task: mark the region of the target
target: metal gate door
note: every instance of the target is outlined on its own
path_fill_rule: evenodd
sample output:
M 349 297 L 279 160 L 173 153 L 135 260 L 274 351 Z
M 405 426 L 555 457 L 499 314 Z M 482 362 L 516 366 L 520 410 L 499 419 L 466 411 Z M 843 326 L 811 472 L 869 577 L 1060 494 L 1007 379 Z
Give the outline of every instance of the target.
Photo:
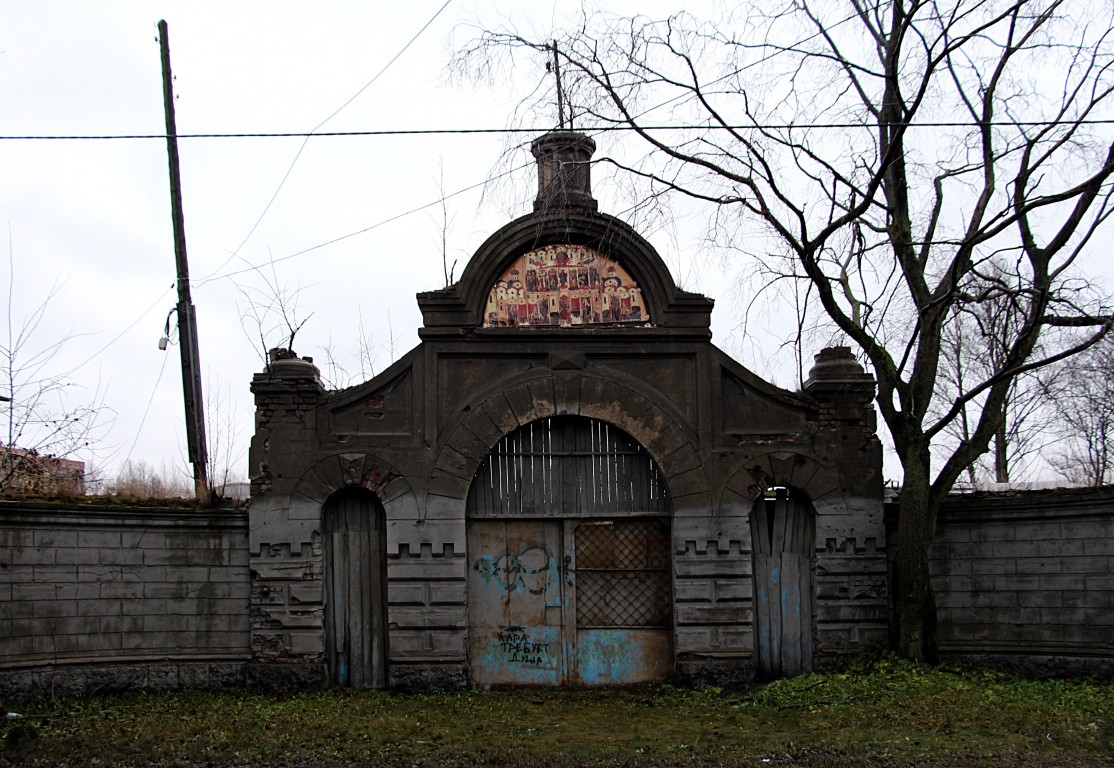
M 566 644 L 563 636 L 565 584 L 562 571 L 563 551 L 560 522 L 540 521 L 472 521 L 467 526 L 467 545 L 473 561 L 469 582 L 469 653 L 473 682 L 480 685 L 518 684 L 559 685 L 564 679 L 567 665 L 563 650 Z
M 471 569 L 469 576 L 469 658 L 475 684 L 589 685 L 643 682 L 666 678 L 672 669 L 672 635 L 669 501 L 660 472 L 646 451 L 624 432 L 602 422 L 581 417 L 554 417 L 525 425 L 501 440 L 480 467 L 469 490 L 467 540 Z
M 671 583 L 669 565 L 669 521 L 624 519 L 601 521 L 520 520 L 510 521 L 471 521 L 466 532 L 472 565 L 469 581 L 469 653 L 472 681 L 479 685 L 616 685 L 667 679 L 671 669 Z
M 325 580 L 327 598 L 325 602 L 326 654 L 330 677 L 336 684 L 364 688 L 386 687 L 387 682 L 387 651 L 385 612 L 385 530 L 383 509 L 373 494 L 358 488 L 340 490 L 327 500 L 324 509 Z
M 668 524 L 661 520 L 582 521 L 575 529 L 576 663 L 576 682 L 586 685 L 647 682 L 667 678 L 671 668 L 671 590 Z
M 751 517 L 754 565 L 756 642 L 758 674 L 765 678 L 793 676 L 812 671 L 814 650 L 813 633 L 814 601 L 812 567 L 814 548 L 814 526 L 812 505 L 805 498 L 791 494 L 784 488 L 778 488 L 775 497 L 756 500 Z

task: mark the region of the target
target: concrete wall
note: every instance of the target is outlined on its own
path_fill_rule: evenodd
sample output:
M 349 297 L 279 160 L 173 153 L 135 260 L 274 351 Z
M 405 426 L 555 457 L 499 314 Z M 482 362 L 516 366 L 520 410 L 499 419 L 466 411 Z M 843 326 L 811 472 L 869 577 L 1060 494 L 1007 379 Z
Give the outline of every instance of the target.
M 249 584 L 246 511 L 153 508 L 127 508 L 0 502 L 0 691 L 3 700 L 101 691 L 219 686 L 243 682 L 249 651 Z
M 949 499 L 940 516 L 932 564 L 938 607 L 940 649 L 943 654 L 1032 674 L 1114 674 L 1114 488 L 1095 490 L 1067 490 L 959 496 Z
M 1114 674 L 1114 487 L 958 495 L 949 497 L 939 516 L 930 564 L 938 612 L 938 634 L 941 655 L 1034 675 Z M 895 539 L 899 510 L 897 502 L 885 505 L 891 544 Z
M 0 700 L 7 701 L 97 692 L 253 684 L 266 686 L 279 663 L 252 664 L 251 640 L 272 633 L 301 652 L 319 653 L 320 581 L 308 577 L 320 556 L 312 547 L 295 553 L 256 540 L 253 551 L 274 561 L 287 591 L 278 596 L 299 604 L 307 628 L 295 633 L 265 607 L 272 595 L 257 596 L 255 617 L 250 614 L 248 521 L 245 511 L 102 507 L 0 502 Z M 943 654 L 1034 674 L 1114 674 L 1114 489 L 965 495 L 950 499 L 942 512 L 932 562 L 939 609 L 939 637 Z M 836 652 L 883 640 L 886 584 L 881 542 L 857 540 L 830 528 L 835 511 L 818 504 L 816 590 L 826 607 L 818 617 L 818 644 Z M 463 552 L 412 552 L 399 545 L 389 553 L 390 609 L 397 655 L 414 643 L 461 637 L 463 629 L 429 626 L 429 605 L 453 604 L 463 617 L 463 601 L 428 588 L 428 559 L 453 569 L 452 591 L 458 593 Z M 702 632 L 699 639 L 711 649 L 749 641 L 720 637 L 725 631 L 749 635 L 749 595 L 744 584 L 749 561 L 742 550 L 722 551 L 711 545 L 675 556 L 679 576 L 717 580 L 730 574 L 744 591 L 728 590 L 716 598 L 737 610 L 715 633 Z M 677 590 L 678 637 L 689 637 L 686 612 L 707 607 L 702 593 L 693 597 L 686 581 Z M 724 660 L 722 670 L 709 660 L 708 674 L 730 674 L 737 664 Z M 677 672 L 682 679 L 704 680 L 679 660 Z M 391 673 L 403 684 L 410 670 L 396 661 Z M 456 643 L 442 652 L 457 662 Z M 301 685 L 322 685 L 320 676 Z

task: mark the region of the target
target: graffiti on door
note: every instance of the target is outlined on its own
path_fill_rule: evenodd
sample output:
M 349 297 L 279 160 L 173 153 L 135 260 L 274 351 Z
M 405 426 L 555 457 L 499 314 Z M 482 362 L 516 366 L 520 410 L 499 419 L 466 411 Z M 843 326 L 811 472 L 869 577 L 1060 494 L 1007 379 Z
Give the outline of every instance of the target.
M 516 555 L 508 552 L 497 556 L 493 554 L 483 555 L 474 562 L 472 568 L 486 587 L 494 587 L 506 593 L 516 592 L 539 596 L 545 595 L 549 592 L 560 593 L 556 588 L 562 579 L 567 585 L 572 586 L 571 557 L 566 556 L 561 562 L 541 546 L 531 546 Z
M 495 635 L 505 662 L 542 666 L 546 666 L 550 664 L 549 642 L 539 642 L 526 628 L 518 626 L 509 626 Z

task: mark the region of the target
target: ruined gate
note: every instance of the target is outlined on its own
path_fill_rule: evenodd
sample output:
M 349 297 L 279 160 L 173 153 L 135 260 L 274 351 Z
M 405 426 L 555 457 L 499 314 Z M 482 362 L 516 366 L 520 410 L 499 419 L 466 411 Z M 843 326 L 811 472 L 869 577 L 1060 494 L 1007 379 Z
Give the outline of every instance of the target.
M 324 390 L 312 362 L 281 350 L 253 381 L 258 424 L 251 450 L 252 638 L 257 674 L 355 685 L 409 687 L 509 684 L 596 685 L 663 679 L 744 682 L 757 673 L 793 674 L 833 656 L 885 641 L 888 630 L 880 451 L 871 402 L 875 384 L 844 347 L 823 351 L 800 393 L 785 391 L 760 380 L 710 342 L 710 299 L 678 289 L 658 252 L 626 223 L 598 211 L 590 186 L 592 139 L 561 131 L 534 141 L 540 185 L 534 211 L 507 224 L 481 245 L 454 286 L 418 295 L 423 318 L 419 345 L 369 382 L 336 393 Z M 338 529 L 329 499 L 352 488 L 381 506 L 379 544 L 386 565 L 378 584 L 347 591 L 361 604 L 354 614 L 335 600 L 334 585 L 353 584 L 352 561 L 338 555 Z M 339 616 L 371 616 L 366 672 L 339 674 L 353 625 Z M 787 610 L 799 618 L 791 663 L 775 666 L 763 633 Z M 760 500 L 775 487 L 798 489 L 809 502 L 806 517 L 768 518 Z M 783 602 L 784 582 L 774 583 L 768 557 L 796 562 L 799 612 Z M 801 533 L 778 551 L 777 528 Z

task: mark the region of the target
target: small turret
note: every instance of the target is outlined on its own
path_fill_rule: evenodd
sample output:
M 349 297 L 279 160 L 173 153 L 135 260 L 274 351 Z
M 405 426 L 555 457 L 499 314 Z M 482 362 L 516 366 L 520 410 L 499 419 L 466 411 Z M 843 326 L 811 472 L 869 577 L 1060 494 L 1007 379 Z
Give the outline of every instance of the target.
M 803 388 L 805 392 L 821 402 L 821 421 L 835 420 L 861 423 L 871 433 L 876 432 L 876 414 L 872 404 L 876 389 L 875 379 L 858 363 L 849 347 L 838 346 L 822 349 L 815 357 L 815 363 Z
M 531 145 L 531 150 L 538 163 L 538 194 L 534 204 L 535 211 L 541 212 L 566 208 L 577 208 L 598 211 L 598 204 L 591 194 L 591 159 L 596 147 L 595 141 L 583 134 L 571 131 L 554 131 L 535 139 Z

